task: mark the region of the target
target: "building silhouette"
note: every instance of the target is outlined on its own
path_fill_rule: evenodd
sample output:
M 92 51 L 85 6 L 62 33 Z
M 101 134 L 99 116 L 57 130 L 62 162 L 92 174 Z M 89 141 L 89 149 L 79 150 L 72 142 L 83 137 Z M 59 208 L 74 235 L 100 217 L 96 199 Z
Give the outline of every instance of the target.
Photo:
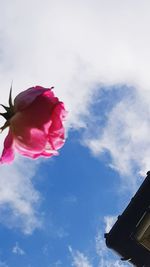
M 131 200 L 129 204 L 122 214 L 122 215 L 118 216 L 118 219 L 110 231 L 110 232 L 105 234 L 106 241 L 106 245 L 111 249 L 112 249 L 120 255 L 122 261 L 128 261 L 131 265 L 139 267 L 150 267 L 150 171 L 149 171 L 144 181 L 134 196 Z

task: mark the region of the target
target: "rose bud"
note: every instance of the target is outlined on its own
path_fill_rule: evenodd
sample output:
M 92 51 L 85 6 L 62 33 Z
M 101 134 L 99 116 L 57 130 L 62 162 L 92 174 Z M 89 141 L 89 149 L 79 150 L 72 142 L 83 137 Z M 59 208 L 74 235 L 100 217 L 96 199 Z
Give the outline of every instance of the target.
M 6 120 L 5 124 L 0 128 L 2 132 L 6 127 L 9 127 L 9 131 L 4 141 L 4 147 L 0 161 L 2 163 L 9 163 L 13 161 L 16 151 L 23 155 L 34 159 L 42 156 L 46 157 L 50 157 L 59 154 L 57 150 L 61 148 L 65 142 L 64 129 L 63 122 L 65 118 L 67 113 L 64 106 L 64 103 L 60 101 L 54 94 L 52 90 L 54 88 L 44 88 L 40 86 L 35 86 L 37 87 L 32 87 L 18 94 L 14 100 L 14 104 L 12 103 L 12 99 L 11 95 L 12 87 L 10 90 L 9 103 L 9 107 L 2 105 L 6 111 L 5 113 L 0 113 Z

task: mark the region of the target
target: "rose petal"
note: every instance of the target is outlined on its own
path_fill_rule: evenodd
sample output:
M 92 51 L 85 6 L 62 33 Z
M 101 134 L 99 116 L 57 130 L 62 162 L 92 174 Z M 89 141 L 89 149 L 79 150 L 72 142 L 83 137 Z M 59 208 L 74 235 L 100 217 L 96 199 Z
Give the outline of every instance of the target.
M 14 160 L 14 156 L 13 141 L 13 137 L 10 129 L 9 132 L 4 141 L 4 147 L 1 158 L 0 157 L 0 162 L 1 164 L 5 163 L 9 163 L 13 161 Z
M 10 126 L 12 130 L 14 138 L 15 138 L 16 142 L 20 143 L 24 147 L 28 148 L 29 150 L 40 151 L 44 148 L 47 141 L 47 135 L 49 131 L 49 128 L 52 122 L 51 119 L 51 115 L 53 107 L 50 103 L 49 99 L 44 96 L 40 96 L 25 110 L 21 111 L 23 112 L 18 112 L 14 115 L 10 121 Z
M 38 153 L 43 151 L 46 145 L 47 139 L 44 132 L 39 129 L 33 128 L 32 129 L 28 128 L 24 128 L 24 132 L 20 133 L 20 135 L 18 136 L 14 136 L 15 144 L 16 144 L 24 149 L 29 151 L 30 152 L 34 153 Z
M 35 86 L 37 87 L 32 87 L 24 91 L 19 94 L 18 94 L 14 100 L 14 107 L 16 111 L 20 111 L 26 108 L 40 95 L 44 94 L 46 92 L 50 92 L 51 97 L 55 96 L 54 95 L 52 91 L 50 90 L 54 87 L 50 88 L 44 88 L 40 86 Z
M 58 152 L 53 150 L 49 150 L 49 151 L 46 150 L 39 153 L 36 153 L 29 150 L 27 150 L 21 146 L 17 143 L 15 143 L 15 147 L 16 149 L 21 155 L 29 157 L 34 159 L 38 158 L 42 156 L 46 157 L 50 157 L 54 155 L 58 155 Z
M 54 109 L 51 117 L 52 123 L 49 129 L 49 141 L 54 150 L 60 149 L 63 146 L 65 141 L 64 132 L 64 128 L 62 123 L 62 119 L 64 119 L 66 115 L 66 110 L 65 112 L 63 103 L 58 103 L 60 104 L 56 105 Z

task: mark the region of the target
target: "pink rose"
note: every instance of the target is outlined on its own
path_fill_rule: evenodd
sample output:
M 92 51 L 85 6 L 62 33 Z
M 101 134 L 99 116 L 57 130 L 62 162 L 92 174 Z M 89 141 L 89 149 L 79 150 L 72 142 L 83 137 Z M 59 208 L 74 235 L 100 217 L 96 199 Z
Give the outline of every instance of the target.
M 11 97 L 11 90 L 10 92 L 9 103 L 10 107 L 3 106 L 7 112 L 1 114 L 6 120 L 6 122 L 2 128 L 0 129 L 3 130 L 9 125 L 9 131 L 7 136 L 4 142 L 4 147 L 0 161 L 2 163 L 8 163 L 14 160 L 14 154 L 15 150 L 21 154 L 28 157 L 33 158 L 37 158 L 41 156 L 50 157 L 58 154 L 57 150 L 63 146 L 65 140 L 64 137 L 64 131 L 63 122 L 66 116 L 66 111 L 64 105 L 54 94 L 51 88 L 45 88 L 38 86 L 27 89 L 19 94 L 18 94 L 14 100 L 14 105 L 12 104 Z

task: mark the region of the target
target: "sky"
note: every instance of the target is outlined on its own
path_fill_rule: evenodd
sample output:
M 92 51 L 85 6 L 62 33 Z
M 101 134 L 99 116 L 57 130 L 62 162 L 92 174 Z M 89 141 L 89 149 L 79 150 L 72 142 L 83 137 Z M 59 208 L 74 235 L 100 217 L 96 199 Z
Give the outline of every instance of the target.
M 0 102 L 7 105 L 10 86 L 13 80 L 13 98 L 20 92 L 32 86 L 37 85 L 48 87 L 54 86 L 54 92 L 65 104 L 69 114 L 65 123 L 66 133 L 66 142 L 59 155 L 48 159 L 31 160 L 17 155 L 14 162 L 9 165 L 0 165 L 0 234 L 2 242 L 0 244 L 0 267 L 129 267 L 128 263 L 121 262 L 119 256 L 105 247 L 104 233 L 109 231 L 119 214 L 121 214 L 143 180 L 149 168 L 150 156 L 150 141 L 149 137 L 150 127 L 150 74 L 150 36 L 149 32 L 150 18 L 150 2 L 146 0 L 128 0 L 124 1 L 116 0 L 75 0 L 0 0 Z M 0 150 L 2 150 L 4 139 L 7 133 L 7 128 L 0 136 Z M 2 117 L 0 122 L 3 126 Z

